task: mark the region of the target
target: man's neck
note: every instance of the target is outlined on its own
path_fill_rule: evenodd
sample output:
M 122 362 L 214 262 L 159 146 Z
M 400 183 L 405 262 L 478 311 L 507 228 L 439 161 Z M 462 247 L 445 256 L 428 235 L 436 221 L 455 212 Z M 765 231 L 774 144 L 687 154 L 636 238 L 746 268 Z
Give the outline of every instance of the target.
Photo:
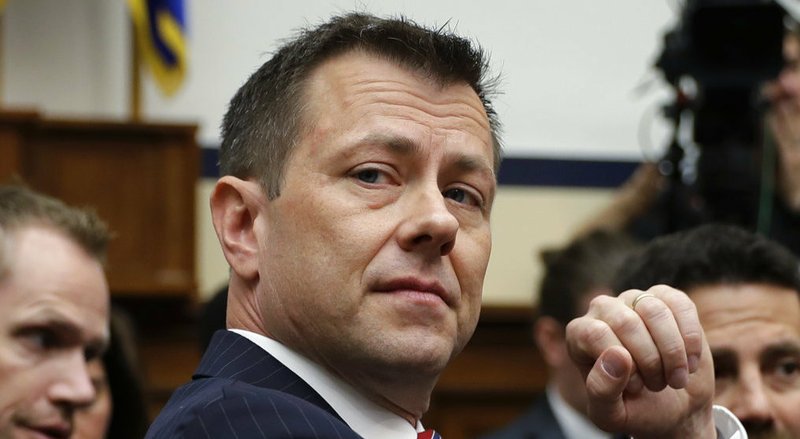
M 335 373 L 275 340 L 251 331 L 238 329 L 231 330 L 251 340 L 291 370 L 312 387 L 339 415 L 355 431 L 364 437 L 398 438 L 415 437 L 415 432 L 422 427 L 417 420 L 401 415 L 396 407 L 387 407 L 386 401 L 379 402 L 369 396 L 361 386 L 354 386 Z

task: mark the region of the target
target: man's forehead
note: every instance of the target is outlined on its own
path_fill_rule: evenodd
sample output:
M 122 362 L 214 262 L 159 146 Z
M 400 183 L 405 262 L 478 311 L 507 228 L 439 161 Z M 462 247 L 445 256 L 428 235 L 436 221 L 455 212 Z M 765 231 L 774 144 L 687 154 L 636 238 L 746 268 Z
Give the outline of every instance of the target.
M 0 311 L 12 313 L 8 318 L 21 324 L 31 322 L 85 333 L 88 338 L 106 338 L 110 303 L 108 288 L 101 264 L 63 233 L 49 227 L 27 226 L 12 232 L 14 264 L 4 278 L 0 278 L 0 301 L 7 308 Z
M 396 96 L 397 91 L 405 90 L 411 96 L 427 99 L 434 103 L 437 98 L 445 99 L 447 104 L 461 103 L 461 116 L 471 120 L 484 131 L 489 145 L 493 145 L 493 141 L 489 119 L 482 101 L 471 85 L 464 80 L 438 81 L 428 73 L 363 51 L 349 51 L 330 58 L 324 61 L 311 72 L 306 89 L 306 97 L 309 107 L 313 108 L 322 103 L 330 103 L 333 97 L 345 102 L 350 102 L 361 92 L 373 99 L 382 93 L 386 96 Z
M 307 102 L 304 111 L 308 127 L 303 144 L 311 148 L 307 153 L 315 155 L 326 152 L 319 149 L 328 143 L 319 141 L 333 133 L 347 131 L 348 145 L 361 147 L 366 144 L 396 146 L 395 150 L 415 151 L 432 139 L 448 139 L 437 144 L 441 145 L 450 144 L 446 153 L 450 163 L 461 169 L 486 167 L 492 179 L 496 179 L 495 172 L 497 159 L 489 122 L 480 98 L 466 82 L 450 89 L 441 89 L 428 78 L 421 77 L 389 61 L 364 53 L 352 52 L 339 55 L 318 66 L 306 86 L 304 98 Z
M 743 313 L 747 311 L 760 312 L 765 310 L 776 309 L 800 316 L 800 291 L 781 285 L 757 282 L 749 283 L 722 283 L 697 286 L 686 290 L 689 295 L 697 306 L 700 313 L 729 312 Z

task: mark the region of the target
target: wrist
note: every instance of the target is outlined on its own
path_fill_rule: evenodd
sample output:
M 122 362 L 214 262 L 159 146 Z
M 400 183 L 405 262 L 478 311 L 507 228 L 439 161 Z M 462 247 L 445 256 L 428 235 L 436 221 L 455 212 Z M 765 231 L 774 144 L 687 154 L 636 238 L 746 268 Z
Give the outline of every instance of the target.
M 682 429 L 676 437 L 703 439 L 717 439 L 717 432 L 712 405 L 708 403 L 703 409 L 691 414 L 685 425 L 685 429 Z
M 650 434 L 632 435 L 632 439 L 718 439 L 718 432 L 715 420 L 715 414 L 710 404 L 702 409 L 694 411 L 685 419 L 677 424 L 674 429 L 658 434 Z M 729 439 L 723 435 L 722 438 Z

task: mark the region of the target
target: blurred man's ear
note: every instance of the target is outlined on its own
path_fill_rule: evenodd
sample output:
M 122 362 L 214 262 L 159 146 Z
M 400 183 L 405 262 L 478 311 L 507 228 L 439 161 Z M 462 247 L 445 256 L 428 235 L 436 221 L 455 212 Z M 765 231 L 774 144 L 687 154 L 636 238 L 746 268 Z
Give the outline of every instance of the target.
M 256 232 L 256 222 L 267 199 L 257 182 L 244 180 L 231 176 L 224 176 L 218 181 L 210 198 L 211 211 L 213 224 L 224 254 L 233 272 L 241 278 L 247 281 L 252 281 L 258 277 L 258 266 L 259 236 Z
M 565 333 L 565 327 L 558 321 L 552 317 L 544 316 L 540 316 L 534 324 L 533 333 L 534 339 L 545 362 L 552 368 L 557 368 L 570 361 L 566 348 Z

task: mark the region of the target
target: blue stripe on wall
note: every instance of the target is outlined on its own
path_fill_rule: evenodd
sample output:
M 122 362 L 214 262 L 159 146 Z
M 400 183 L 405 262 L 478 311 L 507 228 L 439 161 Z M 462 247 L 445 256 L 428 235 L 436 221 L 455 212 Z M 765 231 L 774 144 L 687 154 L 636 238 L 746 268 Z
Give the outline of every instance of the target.
M 625 181 L 632 173 L 639 163 L 631 161 L 605 161 L 554 159 L 528 158 L 518 158 L 508 157 L 503 160 L 497 182 L 501 185 L 574 187 L 615 188 Z
M 505 157 L 498 176 L 499 185 L 532 186 L 567 187 L 612 188 L 617 187 L 628 178 L 639 163 L 632 161 L 571 160 L 563 159 L 523 158 Z M 201 177 L 206 178 L 219 178 L 218 159 L 218 149 L 213 147 L 203 147 L 201 157 Z
M 209 178 L 214 179 L 219 178 L 218 157 L 218 148 L 212 147 L 201 147 L 201 178 Z

